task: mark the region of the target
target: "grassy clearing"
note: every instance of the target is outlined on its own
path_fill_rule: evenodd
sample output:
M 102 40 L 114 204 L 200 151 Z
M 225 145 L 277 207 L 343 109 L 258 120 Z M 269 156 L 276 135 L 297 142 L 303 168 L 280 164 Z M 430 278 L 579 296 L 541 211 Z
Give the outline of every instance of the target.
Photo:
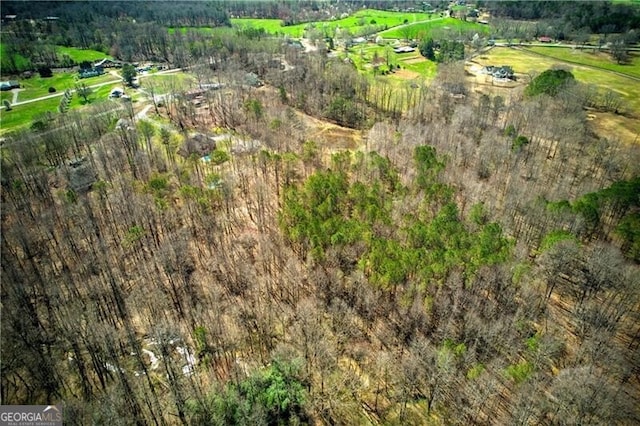
M 336 28 L 347 29 L 354 35 L 366 32 L 370 33 L 372 28 L 381 28 L 383 29 L 395 27 L 407 23 L 412 23 L 430 19 L 431 15 L 424 13 L 413 13 L 372 10 L 361 10 L 346 18 L 323 21 L 319 21 L 287 26 L 283 26 L 281 20 L 277 19 L 261 19 L 243 18 L 231 19 L 232 25 L 239 28 L 244 27 L 263 28 L 267 32 L 273 34 L 287 35 L 298 38 L 303 37 L 306 29 L 317 29 L 328 35 L 334 35 Z
M 375 10 L 361 10 L 346 18 L 340 19 L 334 21 L 322 22 L 322 24 L 327 25 L 331 28 L 335 29 L 337 27 L 349 29 L 352 33 L 357 32 L 358 28 L 363 28 L 367 26 L 371 26 L 389 28 L 395 27 L 407 23 L 413 23 L 430 19 L 430 15 L 425 13 L 416 13 L 394 12 Z
M 183 34 L 185 34 L 189 31 L 193 31 L 199 33 L 210 35 L 217 35 L 232 34 L 236 31 L 232 28 L 228 27 L 168 27 L 168 33 L 174 35 L 175 31 L 179 31 Z
M 0 43 L 0 71 L 5 69 L 10 60 L 8 55 L 6 51 L 6 43 Z M 29 60 L 21 55 L 14 55 L 13 59 L 17 68 L 20 69 L 26 69 L 30 68 L 31 64 L 30 60 Z M 4 73 L 1 75 L 5 75 Z
M 106 57 L 111 58 L 110 56 L 98 51 L 87 49 L 82 49 L 71 47 L 57 46 L 56 51 L 59 59 L 62 59 L 63 55 L 68 55 L 70 59 L 77 63 L 84 61 L 88 61 L 93 62 L 102 59 Z M 14 55 L 13 59 L 16 63 L 16 67 L 19 69 L 27 69 L 31 68 L 31 62 L 26 58 L 20 55 Z M 9 58 L 6 51 L 6 43 L 0 43 L 0 56 L 3 70 L 6 66 L 8 64 Z
M 617 93 L 624 99 L 630 110 L 640 114 L 640 84 L 635 80 L 601 69 L 594 69 L 567 63 L 558 59 L 542 57 L 527 51 L 510 48 L 497 47 L 492 49 L 486 54 L 479 57 L 477 61 L 485 65 L 511 65 L 516 73 L 539 73 L 554 66 L 563 65 L 570 68 L 576 79 L 583 83 L 593 85 L 603 90 L 611 90 Z
M 61 57 L 66 54 L 71 59 L 77 63 L 84 61 L 94 62 L 106 58 L 112 59 L 112 56 L 107 55 L 103 52 L 87 49 L 81 49 L 73 47 L 57 46 L 57 54 Z
M 385 38 L 406 38 L 417 39 L 443 31 L 462 33 L 473 31 L 480 33 L 489 33 L 489 27 L 485 25 L 463 21 L 453 18 L 438 18 L 430 21 L 413 24 L 402 28 L 396 28 L 384 31 L 380 35 Z
M 492 49 L 486 54 L 476 58 L 476 62 L 486 65 L 511 65 L 516 73 L 539 73 L 554 66 L 563 65 L 570 68 L 576 79 L 582 83 L 592 85 L 603 91 L 610 90 L 621 96 L 624 102 L 623 110 L 626 110 L 637 116 L 640 112 L 640 84 L 633 79 L 613 73 L 603 69 L 595 69 L 567 63 L 557 59 L 541 57 L 532 53 L 522 50 L 498 47 Z M 640 131 L 640 120 L 610 113 L 597 113 L 598 119 L 593 123 L 600 134 L 609 134 L 627 141 L 634 141 Z
M 382 46 L 370 43 L 351 48 L 348 53 L 341 56 L 344 58 L 349 57 L 360 72 L 366 75 L 374 75 L 374 69 L 372 65 L 372 61 L 376 56 L 384 61 L 379 68 L 380 71 L 388 69 L 387 65 L 387 61 L 397 69 L 397 65 L 400 65 L 400 70 L 405 69 L 420 74 L 420 79 L 431 79 L 435 74 L 437 66 L 434 62 L 429 61 L 424 58 L 417 52 L 398 54 L 394 52 L 392 46 Z M 394 79 L 406 80 L 408 78 L 403 77 L 399 77 L 395 74 L 389 74 L 388 77 Z
M 47 112 L 56 113 L 56 110 L 60 102 L 60 97 L 54 98 L 28 104 L 14 106 L 11 111 L 1 110 L 0 113 L 0 134 L 4 134 L 12 130 L 16 130 L 23 127 L 28 127 L 34 118 Z
M 17 129 L 30 126 L 35 118 L 47 112 L 56 113 L 60 100 L 60 95 L 52 98 L 21 105 L 14 106 L 12 111 L 0 111 L 0 134 Z M 27 100 L 21 96 L 25 93 L 31 94 L 30 100 L 42 96 L 49 95 L 47 89 L 52 81 L 69 86 L 59 88 L 56 93 L 62 93 L 65 88 L 75 89 L 75 74 L 59 73 L 48 79 L 33 78 L 27 81 L 33 84 L 31 88 L 24 92 L 20 93 L 20 100 Z M 195 79 L 192 75 L 181 73 L 176 74 L 156 75 L 145 76 L 141 81 L 143 88 L 151 79 L 160 91 L 166 88 L 186 89 L 195 85 Z M 108 101 L 108 95 L 114 87 L 123 87 L 122 82 L 117 80 L 113 75 L 107 75 L 80 80 L 89 85 L 97 84 L 114 80 L 112 84 L 108 84 L 97 88 L 93 88 L 89 100 L 91 104 Z M 70 104 L 70 109 L 82 108 L 84 104 L 83 99 L 75 93 Z M 130 90 L 134 102 L 139 98 L 138 93 Z M 3 96 L 12 96 L 12 94 L 4 92 Z M 121 102 L 117 100 L 112 102 Z
M 417 52 L 401 54 L 396 54 L 391 46 L 382 46 L 370 43 L 351 48 L 347 53 L 341 53 L 340 58 L 350 58 L 360 73 L 367 77 L 370 82 L 371 98 L 372 102 L 383 108 L 398 104 L 402 110 L 406 110 L 408 106 L 406 101 L 413 95 L 408 92 L 414 92 L 417 86 L 421 86 L 432 79 L 436 75 L 437 64 L 425 59 Z M 376 73 L 371 61 L 377 56 L 380 60 L 380 65 Z M 387 57 L 394 70 L 382 76 L 382 71 L 387 71 Z M 400 65 L 399 70 L 396 65 Z
M 276 35 L 287 35 L 292 37 L 299 38 L 303 36 L 307 24 L 302 24 L 287 26 L 282 26 L 282 20 L 276 19 L 239 18 L 235 18 L 230 20 L 233 27 L 241 29 L 244 28 L 250 28 L 263 29 L 268 33 Z
M 323 21 L 318 21 L 286 26 L 283 25 L 283 21 L 279 19 L 245 18 L 231 18 L 232 27 L 239 29 L 246 28 L 263 28 L 267 33 L 298 38 L 304 37 L 306 30 L 316 29 L 328 35 L 334 35 L 336 28 L 347 29 L 354 35 L 369 31 L 373 28 L 382 29 L 395 27 L 406 23 L 413 23 L 428 20 L 434 15 L 419 12 L 413 13 L 384 11 L 367 9 L 361 10 L 346 18 Z M 218 27 L 214 28 L 208 27 L 182 27 L 178 28 L 169 28 L 169 34 L 179 30 L 186 34 L 188 29 L 210 34 L 233 30 L 227 27 Z
M 61 97 L 56 95 L 56 97 L 42 100 L 26 104 L 14 106 L 11 111 L 0 110 L 0 134 L 4 134 L 10 131 L 30 126 L 33 120 L 39 116 L 48 112 L 57 114 L 57 110 Z M 112 88 L 120 85 L 119 81 L 113 84 L 102 86 L 98 88 L 94 88 L 89 98 L 90 104 L 108 101 L 108 96 Z M 69 108 L 74 109 L 85 107 L 84 101 L 80 96 L 74 93 Z
M 161 93 L 165 91 L 169 91 L 170 89 L 185 90 L 195 86 L 196 82 L 196 78 L 193 75 L 185 73 L 174 73 L 170 74 L 155 75 L 151 74 L 143 77 L 139 80 L 142 87 L 150 88 L 152 85 L 156 93 Z
M 21 85 L 25 90 L 20 92 L 18 100 L 23 101 L 37 98 L 49 95 L 48 87 L 54 87 L 56 92 L 62 92 L 67 89 L 74 89 L 77 83 L 83 82 L 87 85 L 91 85 L 103 83 L 117 79 L 113 75 L 107 74 L 100 76 L 83 79 L 77 79 L 77 73 L 55 73 L 51 78 L 32 77 L 31 79 L 21 80 Z
M 553 47 L 540 47 L 536 46 L 524 47 L 528 50 L 568 62 L 587 65 L 621 73 L 640 78 L 640 56 L 635 52 L 631 52 L 631 61 L 627 64 L 621 65 L 614 62 L 609 54 L 604 52 L 599 52 L 594 49 L 559 48 Z

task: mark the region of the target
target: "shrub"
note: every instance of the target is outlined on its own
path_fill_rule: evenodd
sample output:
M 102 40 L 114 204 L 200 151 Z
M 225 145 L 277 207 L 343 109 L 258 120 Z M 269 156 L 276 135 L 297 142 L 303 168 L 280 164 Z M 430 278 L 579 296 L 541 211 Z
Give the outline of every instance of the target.
M 49 87 L 48 90 L 49 93 L 55 93 L 56 91 L 55 87 Z
M 516 151 L 519 150 L 525 145 L 529 144 L 529 141 L 525 136 L 519 135 L 514 140 L 512 144 L 512 149 Z
M 534 79 L 527 87 L 524 92 L 528 96 L 536 96 L 542 94 L 553 96 L 557 95 L 563 87 L 575 81 L 573 74 L 569 71 L 558 69 L 550 69 L 545 71 Z
M 39 75 L 40 73 L 41 78 L 48 78 L 53 76 L 53 74 L 52 70 L 48 67 L 43 67 L 38 69 Z

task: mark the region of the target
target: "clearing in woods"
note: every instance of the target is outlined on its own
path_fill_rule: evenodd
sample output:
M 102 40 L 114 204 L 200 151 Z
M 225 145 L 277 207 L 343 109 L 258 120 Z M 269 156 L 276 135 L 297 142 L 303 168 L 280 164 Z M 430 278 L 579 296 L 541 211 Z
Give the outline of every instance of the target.
M 618 139 L 626 143 L 638 143 L 640 132 L 640 85 L 637 80 L 603 69 L 597 69 L 566 62 L 556 58 L 544 57 L 523 49 L 519 49 L 504 47 L 495 47 L 474 58 L 473 63 L 467 68 L 477 75 L 472 78 L 475 83 L 480 85 L 479 92 L 486 91 L 504 95 L 508 89 L 526 85 L 532 77 L 550 68 L 560 66 L 570 69 L 579 82 L 597 87 L 601 91 L 609 90 L 621 97 L 623 104 L 621 109 L 626 115 L 600 112 L 592 113 L 591 122 L 596 132 L 601 135 L 606 136 L 616 135 Z M 519 79 L 516 83 L 505 84 L 492 82 L 490 77 L 475 73 L 484 65 L 508 65 L 512 67 Z

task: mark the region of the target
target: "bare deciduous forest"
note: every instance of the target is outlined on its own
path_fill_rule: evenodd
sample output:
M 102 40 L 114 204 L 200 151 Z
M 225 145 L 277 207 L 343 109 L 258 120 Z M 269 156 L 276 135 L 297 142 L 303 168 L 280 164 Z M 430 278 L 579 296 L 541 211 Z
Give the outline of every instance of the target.
M 630 424 L 640 422 L 640 209 L 640 149 L 591 129 L 578 85 L 563 86 L 556 95 L 528 96 L 516 89 L 510 97 L 478 95 L 469 88 L 462 62 L 441 64 L 433 83 L 399 92 L 367 80 L 349 64 L 320 52 L 305 53 L 273 39 L 231 35 L 218 38 L 188 31 L 170 42 L 192 49 L 184 59 L 202 84 L 214 78 L 226 84 L 225 90 L 205 92 L 202 108 L 175 87 L 154 87 L 158 92 L 175 94 L 154 108 L 159 126 L 128 111 L 69 112 L 45 129 L 11 133 L 2 145 L 2 346 L 2 404 L 63 404 L 67 424 L 390 424 L 521 425 Z M 238 81 L 245 72 L 255 72 L 266 84 L 258 89 Z M 339 137 L 317 133 L 314 119 L 330 124 Z M 286 69 L 268 65 L 275 60 L 286 63 Z

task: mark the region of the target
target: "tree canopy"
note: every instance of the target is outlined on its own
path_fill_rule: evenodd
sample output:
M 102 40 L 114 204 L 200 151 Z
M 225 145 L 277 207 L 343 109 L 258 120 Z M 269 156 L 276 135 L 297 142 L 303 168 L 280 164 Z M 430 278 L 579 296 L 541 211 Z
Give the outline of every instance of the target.
M 542 94 L 546 94 L 551 96 L 555 96 L 564 88 L 575 81 L 575 78 L 571 72 L 563 69 L 549 69 L 534 78 L 525 89 L 525 94 L 528 96 L 536 96 Z

